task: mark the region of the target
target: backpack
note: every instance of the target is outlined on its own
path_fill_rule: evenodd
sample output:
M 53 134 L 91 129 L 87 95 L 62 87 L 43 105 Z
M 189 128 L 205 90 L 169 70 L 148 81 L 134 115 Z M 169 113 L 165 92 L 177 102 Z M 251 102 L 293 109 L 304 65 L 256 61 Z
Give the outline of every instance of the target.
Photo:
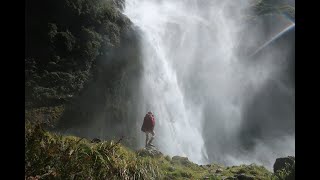
M 142 131 L 146 131 L 153 130 L 153 129 L 155 125 L 155 119 L 153 115 L 154 114 L 148 114 L 150 113 L 146 114 L 144 120 L 143 124 L 141 128 Z

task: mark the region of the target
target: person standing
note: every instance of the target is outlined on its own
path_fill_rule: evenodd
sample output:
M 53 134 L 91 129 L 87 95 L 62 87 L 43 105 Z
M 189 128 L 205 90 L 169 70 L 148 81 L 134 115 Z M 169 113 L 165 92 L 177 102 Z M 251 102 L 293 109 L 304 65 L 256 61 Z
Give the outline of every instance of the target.
M 146 132 L 146 140 L 145 144 L 146 148 L 148 146 L 153 146 L 152 141 L 154 140 L 155 134 L 154 128 L 155 126 L 155 118 L 152 112 L 149 111 L 145 116 L 144 119 L 141 129 L 145 134 Z M 150 140 L 149 138 L 149 134 L 151 135 Z

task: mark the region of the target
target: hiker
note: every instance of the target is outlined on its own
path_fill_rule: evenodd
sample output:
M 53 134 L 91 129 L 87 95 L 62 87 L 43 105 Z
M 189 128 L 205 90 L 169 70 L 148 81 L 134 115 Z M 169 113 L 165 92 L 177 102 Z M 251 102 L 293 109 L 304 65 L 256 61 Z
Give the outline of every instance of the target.
M 141 128 L 141 132 L 142 131 L 146 133 L 146 142 L 145 146 L 147 147 L 148 145 L 153 146 L 152 141 L 154 140 L 155 134 L 154 130 L 155 122 L 155 118 L 152 112 L 149 111 L 146 115 L 145 115 L 143 124 Z M 149 134 L 153 135 L 152 136 L 149 141 Z

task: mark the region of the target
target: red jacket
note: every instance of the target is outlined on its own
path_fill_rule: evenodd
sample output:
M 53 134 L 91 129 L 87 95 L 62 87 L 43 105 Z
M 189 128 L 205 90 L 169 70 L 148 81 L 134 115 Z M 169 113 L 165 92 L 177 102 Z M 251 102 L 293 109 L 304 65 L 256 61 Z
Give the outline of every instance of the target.
M 142 127 L 141 126 L 141 131 L 146 132 L 152 132 L 154 129 L 155 123 L 155 119 L 153 114 L 146 114 L 144 118 L 144 121 Z

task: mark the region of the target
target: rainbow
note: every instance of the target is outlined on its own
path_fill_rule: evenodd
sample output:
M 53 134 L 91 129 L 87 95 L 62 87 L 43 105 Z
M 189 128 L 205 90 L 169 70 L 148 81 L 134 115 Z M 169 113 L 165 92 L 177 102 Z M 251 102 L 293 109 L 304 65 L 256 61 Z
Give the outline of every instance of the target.
M 254 54 L 253 52 L 249 57 L 251 57 L 255 55 L 263 49 L 269 45 L 273 42 L 280 38 L 280 37 L 294 29 L 295 29 L 295 23 L 294 19 L 287 15 L 288 14 L 283 14 L 289 21 L 290 19 L 291 24 L 290 25 L 286 27 L 274 36 L 269 40 L 262 45 L 255 51 L 254 50 Z

